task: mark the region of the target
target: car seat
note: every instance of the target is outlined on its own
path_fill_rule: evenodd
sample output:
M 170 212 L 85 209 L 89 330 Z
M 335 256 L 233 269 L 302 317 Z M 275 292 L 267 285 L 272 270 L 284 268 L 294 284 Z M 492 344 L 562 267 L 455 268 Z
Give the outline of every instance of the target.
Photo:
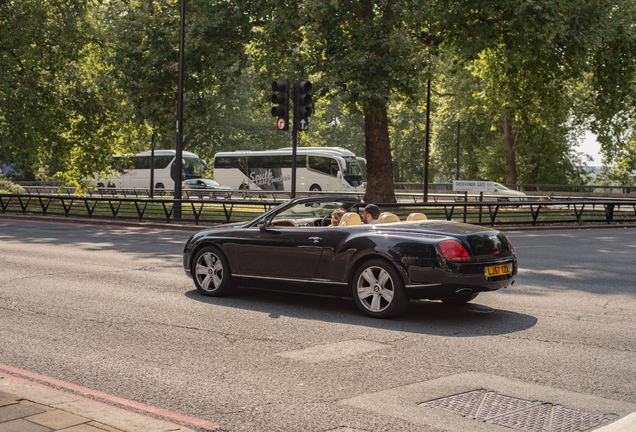
M 361 219 L 359 215 L 357 213 L 353 212 L 348 212 L 343 215 L 339 224 L 339 226 L 356 225 L 361 225 Z
M 392 213 L 388 212 L 383 212 L 379 217 L 377 223 L 378 224 L 383 224 L 387 223 L 400 222 L 400 220 L 398 216 Z
M 412 213 L 407 217 L 406 221 L 414 221 L 427 220 L 428 218 L 422 213 Z

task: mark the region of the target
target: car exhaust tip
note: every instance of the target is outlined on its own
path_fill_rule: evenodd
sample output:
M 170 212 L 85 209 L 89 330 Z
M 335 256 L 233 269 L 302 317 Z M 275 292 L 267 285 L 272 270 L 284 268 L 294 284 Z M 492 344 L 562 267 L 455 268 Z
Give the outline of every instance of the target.
M 467 295 L 465 294 L 470 294 L 474 291 L 470 288 L 462 288 L 455 291 L 456 294 Z

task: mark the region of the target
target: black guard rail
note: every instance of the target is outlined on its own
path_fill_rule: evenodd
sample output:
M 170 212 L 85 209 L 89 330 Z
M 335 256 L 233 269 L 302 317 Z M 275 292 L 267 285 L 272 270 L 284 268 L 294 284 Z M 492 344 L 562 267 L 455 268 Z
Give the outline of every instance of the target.
M 170 223 L 217 224 L 249 221 L 278 205 L 280 201 L 260 201 L 197 199 L 184 200 L 110 197 L 83 197 L 71 195 L 34 195 L 0 194 L 0 208 L 3 214 L 26 214 L 96 219 L 127 220 Z M 500 226 L 574 225 L 593 224 L 630 224 L 636 222 L 636 200 L 628 201 L 599 200 L 595 201 L 554 201 L 466 202 L 460 201 L 417 203 L 378 204 L 381 210 L 394 213 L 404 220 L 411 213 L 418 212 L 426 214 L 429 219 L 453 220 L 481 225 Z M 175 217 L 180 209 L 180 218 Z

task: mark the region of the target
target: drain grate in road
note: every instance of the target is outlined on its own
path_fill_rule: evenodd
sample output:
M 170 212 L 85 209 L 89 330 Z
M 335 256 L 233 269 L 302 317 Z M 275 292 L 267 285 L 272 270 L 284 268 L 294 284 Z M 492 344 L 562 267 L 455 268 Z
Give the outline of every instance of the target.
M 615 416 L 592 413 L 565 407 L 561 405 L 538 401 L 526 400 L 504 395 L 484 389 L 480 389 L 424 402 L 417 405 L 448 411 L 466 417 L 526 432 L 583 432 L 615 418 Z

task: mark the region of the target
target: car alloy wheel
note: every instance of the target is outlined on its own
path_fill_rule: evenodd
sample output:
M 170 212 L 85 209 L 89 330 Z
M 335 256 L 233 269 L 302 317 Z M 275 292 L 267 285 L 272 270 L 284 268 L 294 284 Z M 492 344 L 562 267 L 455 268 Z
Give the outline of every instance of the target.
M 202 294 L 209 296 L 219 296 L 227 294 L 232 290 L 234 286 L 229 269 L 228 263 L 225 257 L 220 251 L 213 247 L 206 247 L 199 251 L 195 257 L 193 269 L 195 285 Z
M 361 266 L 355 274 L 353 291 L 355 302 L 359 309 L 368 316 L 379 318 L 386 318 L 395 316 L 401 313 L 408 307 L 409 301 L 405 291 L 404 286 L 399 274 L 393 265 L 383 260 L 370 260 Z

